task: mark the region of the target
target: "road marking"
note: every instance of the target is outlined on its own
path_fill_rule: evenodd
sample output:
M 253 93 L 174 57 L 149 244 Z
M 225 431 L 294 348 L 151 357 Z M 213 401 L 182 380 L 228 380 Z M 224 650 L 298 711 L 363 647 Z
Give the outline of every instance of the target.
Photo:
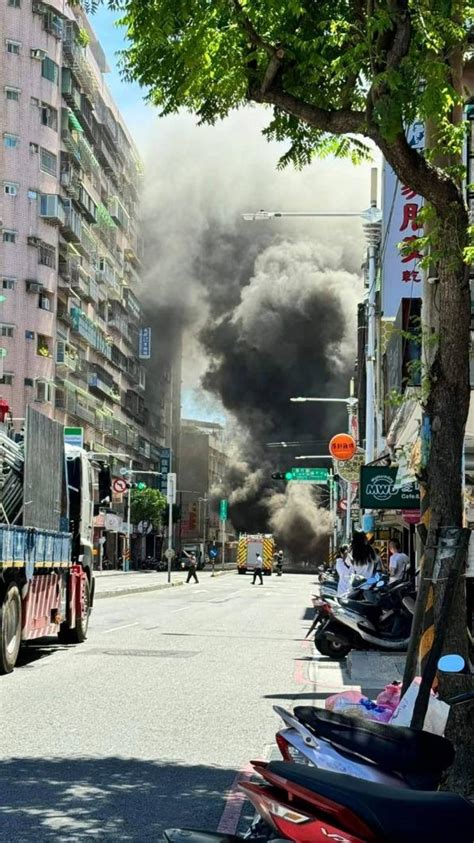
M 108 633 L 117 631 L 138 625 L 138 622 L 133 622 L 135 623 L 131 623 L 106 630 L 104 630 L 104 633 Z
M 196 594 L 201 593 L 208 593 L 208 590 L 204 589 L 200 589 L 193 592 L 194 593 Z
M 175 613 L 183 611 L 189 608 L 190 607 L 187 606 L 183 607 L 174 610 L 170 613 Z
M 239 784 L 244 781 L 248 781 L 252 778 L 254 771 L 251 764 L 248 764 L 240 770 L 235 777 L 227 796 L 224 809 L 217 829 L 217 833 L 234 835 L 236 833 L 245 801 L 246 797 L 243 792 L 239 790 Z

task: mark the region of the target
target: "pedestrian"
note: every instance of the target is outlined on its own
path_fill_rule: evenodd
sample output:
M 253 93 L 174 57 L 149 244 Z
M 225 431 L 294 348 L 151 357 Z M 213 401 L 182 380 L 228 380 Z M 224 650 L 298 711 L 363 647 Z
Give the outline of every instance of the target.
M 335 569 L 338 576 L 337 596 L 340 596 L 350 591 L 352 579 L 354 573 L 354 569 L 348 557 L 348 549 L 347 545 L 342 545 L 338 550 L 335 565 Z
M 369 542 L 364 531 L 356 531 L 353 535 L 350 552 L 347 555 L 346 559 L 352 567 L 354 576 L 362 577 L 367 580 L 371 578 L 381 568 L 381 561 L 379 556 Z
M 196 554 L 194 553 L 188 554 L 184 552 L 189 559 L 188 575 L 187 576 L 186 583 L 190 583 L 192 577 L 194 580 L 197 584 L 199 582 L 196 574 L 197 562 Z
M 252 584 L 255 584 L 257 577 L 259 577 L 261 586 L 263 584 L 263 576 L 262 572 L 263 568 L 263 562 L 261 554 L 257 554 L 255 564 Z
M 401 551 L 401 543 L 396 539 L 394 539 L 389 542 L 389 547 L 391 554 L 389 561 L 389 573 L 390 575 L 389 582 L 392 583 L 405 579 L 409 566 L 409 557 Z

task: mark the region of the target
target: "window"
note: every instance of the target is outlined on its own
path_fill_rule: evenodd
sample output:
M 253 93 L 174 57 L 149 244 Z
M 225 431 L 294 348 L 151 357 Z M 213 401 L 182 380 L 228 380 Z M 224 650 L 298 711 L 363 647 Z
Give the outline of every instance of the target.
M 18 192 L 18 187 L 19 187 L 18 183 L 4 181 L 3 183 L 4 187 L 4 193 L 7 195 L 12 196 L 16 196 Z
M 35 336 L 35 332 L 34 331 L 26 330 L 25 333 L 25 339 L 30 340 L 34 340 Z
M 14 326 L 6 324 L 0 324 L 0 335 L 1 337 L 5 337 L 12 338 L 14 333 Z
M 27 192 L 27 196 L 29 200 L 37 200 L 39 195 L 38 191 L 31 189 L 30 188 Z
M 30 142 L 29 147 L 30 153 L 37 154 L 39 153 L 39 146 L 38 144 L 34 142 Z
M 32 378 L 24 378 L 24 385 L 27 386 L 32 387 L 34 384 L 34 382 Z
M 56 109 L 46 103 L 42 102 L 41 105 L 41 121 L 42 125 L 47 126 L 57 131 L 58 121 L 58 113 Z
M 19 145 L 19 136 L 8 133 L 3 133 L 4 148 L 17 148 Z
M 8 0 L 8 2 L 7 4 L 9 7 L 20 8 L 20 0 Z
M 58 70 L 58 65 L 47 56 L 42 60 L 42 76 L 52 82 L 58 84 L 59 75 Z
M 46 243 L 42 243 L 39 248 L 38 257 L 38 263 L 49 267 L 54 269 L 56 266 L 56 251 L 54 247 Z
M 5 86 L 5 95 L 7 100 L 14 101 L 19 101 L 21 89 L 9 86 Z
M 4 277 L 2 280 L 2 285 L 3 289 L 7 290 L 11 290 L 15 288 L 16 280 L 15 278 L 9 277 Z
M 43 148 L 41 148 L 40 169 L 52 175 L 57 176 L 57 156 L 54 154 Z
M 16 243 L 16 239 L 17 233 L 16 231 L 8 230 L 4 230 L 3 233 L 3 242 L 6 243 Z
M 12 385 L 13 383 L 13 373 L 4 373 L 3 376 L 0 376 L 0 384 L 7 385 Z
M 21 42 L 15 41 L 10 39 L 6 39 L 5 44 L 6 42 L 6 51 L 11 54 L 20 55 Z
M 37 336 L 37 355 L 44 357 L 52 357 L 50 348 L 49 338 L 43 335 L 39 334 Z
M 52 394 L 52 388 L 51 384 L 43 380 L 37 380 L 36 383 L 35 396 L 35 400 L 42 403 L 50 403 Z
M 46 295 L 40 293 L 38 305 L 40 309 L 47 311 L 51 311 L 51 302 L 50 298 Z

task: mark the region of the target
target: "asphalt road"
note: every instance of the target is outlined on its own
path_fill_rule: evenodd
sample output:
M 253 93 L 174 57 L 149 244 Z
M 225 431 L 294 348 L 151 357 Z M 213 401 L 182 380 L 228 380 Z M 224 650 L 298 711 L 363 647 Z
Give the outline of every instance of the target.
M 0 841 L 13 841 L 157 841 L 164 827 L 186 826 L 216 829 L 222 817 L 228 789 L 251 758 L 270 757 L 279 720 L 272 710 L 272 703 L 288 704 L 296 698 L 309 698 L 314 687 L 305 681 L 308 652 L 301 640 L 309 624 L 304 621 L 315 577 L 299 575 L 265 578 L 263 587 L 233 573 L 212 580 L 207 572 L 200 575 L 200 583 L 163 591 L 99 600 L 95 608 L 87 642 L 74 648 L 58 647 L 54 641 L 28 648 L 12 676 L 0 677 L 2 736 L 0 747 Z

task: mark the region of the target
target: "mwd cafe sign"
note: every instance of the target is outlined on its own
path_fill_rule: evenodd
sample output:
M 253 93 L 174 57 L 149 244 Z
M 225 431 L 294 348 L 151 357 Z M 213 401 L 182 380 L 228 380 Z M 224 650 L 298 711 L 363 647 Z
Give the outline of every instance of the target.
M 396 482 L 398 467 L 391 467 L 363 466 L 361 470 L 360 495 L 360 504 L 363 509 L 418 510 L 420 506 L 419 485 L 415 482 L 404 483 L 398 486 Z

